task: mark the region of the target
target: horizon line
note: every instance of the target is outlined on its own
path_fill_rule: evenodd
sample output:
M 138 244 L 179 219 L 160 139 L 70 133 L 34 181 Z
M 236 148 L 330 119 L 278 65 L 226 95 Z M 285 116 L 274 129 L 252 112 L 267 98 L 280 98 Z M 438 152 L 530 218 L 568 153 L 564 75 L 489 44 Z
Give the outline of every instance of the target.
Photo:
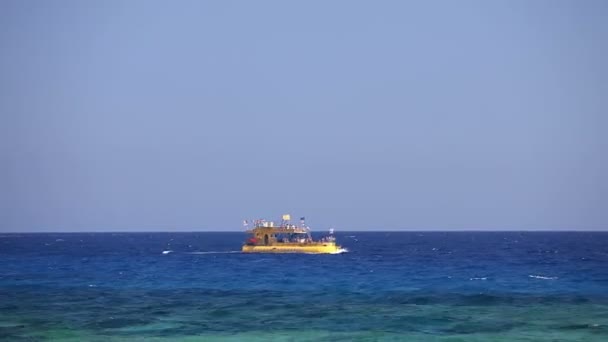
M 608 229 L 584 229 L 580 230 L 570 229 L 500 229 L 496 230 L 480 229 L 428 229 L 424 230 L 416 229 L 387 229 L 383 230 L 333 230 L 336 232 L 360 232 L 364 233 L 411 232 L 419 233 L 430 232 L 489 232 L 487 233 L 500 232 L 608 232 Z M 158 230 L 94 230 L 90 231 L 10 231 L 4 232 L 0 231 L 0 234 L 71 234 L 94 233 L 154 233 L 239 233 L 248 234 L 243 230 Z M 312 233 L 317 232 L 325 232 L 325 230 L 311 230 Z

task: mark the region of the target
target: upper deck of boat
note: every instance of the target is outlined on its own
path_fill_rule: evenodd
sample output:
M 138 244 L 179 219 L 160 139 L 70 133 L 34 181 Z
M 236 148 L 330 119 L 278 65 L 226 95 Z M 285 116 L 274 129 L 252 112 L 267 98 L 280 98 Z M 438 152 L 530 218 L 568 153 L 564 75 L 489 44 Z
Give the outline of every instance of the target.
M 246 231 L 250 234 L 260 233 L 265 232 L 263 233 L 280 234 L 305 234 L 309 232 L 307 228 L 295 226 L 286 226 L 272 227 L 258 226 L 252 229 Z

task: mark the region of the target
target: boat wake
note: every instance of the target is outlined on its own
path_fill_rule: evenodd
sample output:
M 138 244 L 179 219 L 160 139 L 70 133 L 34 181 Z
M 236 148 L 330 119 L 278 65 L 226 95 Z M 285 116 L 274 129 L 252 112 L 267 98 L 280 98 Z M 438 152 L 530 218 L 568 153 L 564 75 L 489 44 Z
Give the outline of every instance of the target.
M 243 251 L 199 251 L 195 252 L 186 252 L 186 254 L 194 254 L 198 255 L 205 254 L 229 254 L 236 253 L 240 253 Z
M 336 251 L 331 253 L 332 254 L 340 254 L 349 252 L 347 248 L 340 248 Z

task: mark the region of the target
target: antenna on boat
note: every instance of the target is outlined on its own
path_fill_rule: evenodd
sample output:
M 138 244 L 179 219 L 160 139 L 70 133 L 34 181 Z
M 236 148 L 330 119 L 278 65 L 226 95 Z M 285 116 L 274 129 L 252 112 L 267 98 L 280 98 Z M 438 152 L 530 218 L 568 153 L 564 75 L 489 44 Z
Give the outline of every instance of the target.
M 305 226 L 305 217 L 301 217 L 300 219 L 301 227 L 304 228 Z

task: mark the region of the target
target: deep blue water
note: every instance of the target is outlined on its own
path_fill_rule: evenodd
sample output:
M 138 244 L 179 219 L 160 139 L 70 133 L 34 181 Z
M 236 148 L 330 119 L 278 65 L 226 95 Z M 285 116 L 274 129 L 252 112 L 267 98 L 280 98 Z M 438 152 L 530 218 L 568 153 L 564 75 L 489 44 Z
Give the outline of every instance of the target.
M 506 232 L 344 232 L 336 234 L 338 241 L 350 251 L 339 255 L 261 254 L 243 254 L 239 252 L 244 233 L 143 233 L 5 234 L 0 237 L 0 339 L 9 340 L 256 340 L 447 340 L 451 341 L 488 340 L 585 340 L 608 341 L 608 233 Z

